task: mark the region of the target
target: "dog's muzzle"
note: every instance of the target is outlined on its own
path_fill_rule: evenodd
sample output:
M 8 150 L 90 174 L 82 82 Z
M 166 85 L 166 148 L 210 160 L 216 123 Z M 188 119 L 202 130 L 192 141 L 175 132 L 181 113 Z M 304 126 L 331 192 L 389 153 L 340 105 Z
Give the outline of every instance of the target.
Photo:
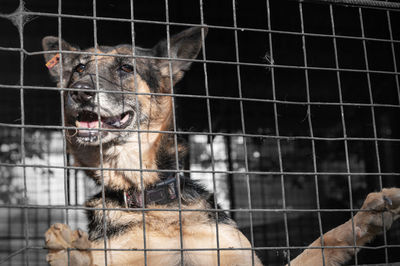
M 127 128 L 132 122 L 134 118 L 134 111 L 129 111 L 113 116 L 99 116 L 97 112 L 86 111 L 79 111 L 74 119 L 75 121 L 73 122 L 76 127 L 76 131 L 73 135 L 81 140 L 81 141 L 90 143 L 98 141 L 100 134 L 102 138 L 106 136 L 110 133 L 120 133 L 117 129 L 121 130 Z M 115 129 L 113 130 L 107 130 L 108 129 Z
M 73 90 L 69 91 L 69 94 L 72 100 L 76 103 L 80 104 L 84 104 L 89 102 L 94 98 L 95 94 L 93 87 L 89 83 L 83 82 L 76 82 L 70 87 L 78 90 Z

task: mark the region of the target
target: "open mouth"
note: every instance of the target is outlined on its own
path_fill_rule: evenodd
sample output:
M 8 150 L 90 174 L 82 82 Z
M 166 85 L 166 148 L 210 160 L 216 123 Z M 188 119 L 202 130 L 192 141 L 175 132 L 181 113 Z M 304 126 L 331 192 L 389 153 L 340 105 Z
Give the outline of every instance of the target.
M 101 131 L 97 130 L 98 128 L 119 129 L 123 129 L 127 127 L 131 122 L 133 118 L 133 112 L 130 111 L 122 113 L 121 115 L 113 116 L 108 117 L 100 116 L 100 121 L 98 114 L 94 112 L 88 111 L 81 111 L 76 118 L 75 125 L 78 129 L 77 136 L 83 138 L 84 141 L 93 142 L 98 139 L 99 134 L 102 134 L 102 137 L 109 133 L 106 131 Z

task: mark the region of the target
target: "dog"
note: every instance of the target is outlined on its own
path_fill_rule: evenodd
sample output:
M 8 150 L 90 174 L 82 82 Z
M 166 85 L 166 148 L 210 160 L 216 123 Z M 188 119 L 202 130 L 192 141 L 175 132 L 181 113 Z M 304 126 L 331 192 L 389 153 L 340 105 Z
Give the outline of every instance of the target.
M 214 202 L 214 196 L 197 183 L 175 171 L 184 155 L 185 148 L 176 143 L 174 135 L 167 132 L 172 129 L 173 113 L 172 87 L 180 81 L 201 49 L 203 39 L 207 34 L 207 28 L 193 27 L 172 36 L 168 40 L 162 40 L 149 50 L 129 45 L 103 46 L 83 50 L 55 37 L 48 36 L 42 39 L 44 54 L 50 74 L 63 90 L 64 118 L 68 148 L 78 166 L 84 167 L 87 174 L 103 187 L 102 192 L 94 196 L 85 203 L 88 208 L 88 233 L 81 230 L 73 230 L 64 224 L 53 224 L 45 235 L 45 244 L 49 251 L 46 260 L 52 265 L 162 265 L 262 265 L 248 240 L 237 228 L 234 221 L 223 212 L 214 209 L 219 206 Z M 368 195 L 360 212 L 351 220 L 326 233 L 289 264 L 294 265 L 322 265 L 323 257 L 326 265 L 342 265 L 355 253 L 354 245 L 360 246 L 370 241 L 378 234 L 388 229 L 400 214 L 400 189 L 392 188 Z M 349 247 L 345 248 L 321 248 L 326 247 Z

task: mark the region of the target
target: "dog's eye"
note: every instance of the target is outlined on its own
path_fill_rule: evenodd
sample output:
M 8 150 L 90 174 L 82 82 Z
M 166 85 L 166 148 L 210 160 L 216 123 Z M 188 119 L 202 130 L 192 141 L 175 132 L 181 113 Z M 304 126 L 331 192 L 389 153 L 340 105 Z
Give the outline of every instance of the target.
M 79 64 L 75 67 L 75 72 L 82 73 L 83 73 L 84 69 L 85 71 L 86 66 L 87 65 L 85 65 L 81 63 Z
M 128 64 L 124 64 L 126 65 L 122 65 L 120 68 L 120 70 L 121 70 L 127 73 L 131 73 L 133 70 L 133 66 Z

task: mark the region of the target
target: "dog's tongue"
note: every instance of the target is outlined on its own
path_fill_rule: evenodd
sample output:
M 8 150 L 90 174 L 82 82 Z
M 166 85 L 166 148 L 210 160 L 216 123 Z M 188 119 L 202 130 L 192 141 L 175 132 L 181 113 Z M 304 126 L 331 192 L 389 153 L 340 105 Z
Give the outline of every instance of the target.
M 98 126 L 99 122 L 97 121 L 76 121 L 76 125 L 77 127 L 86 128 L 98 128 Z

